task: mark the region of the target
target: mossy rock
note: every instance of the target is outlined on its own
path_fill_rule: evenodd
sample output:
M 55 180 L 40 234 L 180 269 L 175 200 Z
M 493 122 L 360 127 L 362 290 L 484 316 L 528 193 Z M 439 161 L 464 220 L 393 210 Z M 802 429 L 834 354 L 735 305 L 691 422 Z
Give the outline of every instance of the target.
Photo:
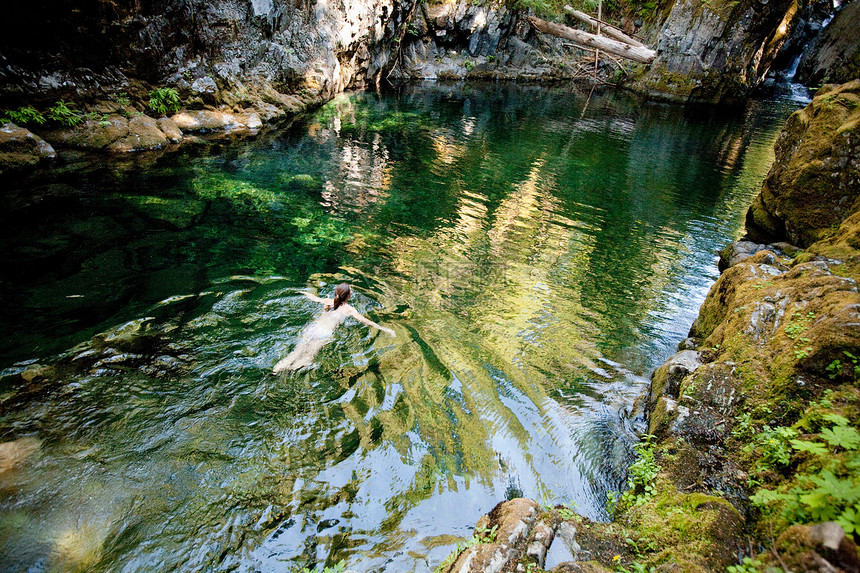
M 783 240 L 804 247 L 835 234 L 840 224 L 860 207 L 860 92 L 860 79 L 838 86 L 831 86 L 821 89 L 810 104 L 790 117 L 775 146 L 776 160 L 747 216 L 748 233 L 758 240 L 766 239 L 770 242 Z
M 667 571 L 699 571 L 722 570 L 736 562 L 736 545 L 743 540 L 744 519 L 726 499 L 702 493 L 685 493 L 677 491 L 674 485 L 662 475 L 658 479 L 658 494 L 651 500 L 630 510 L 626 516 L 626 522 L 642 536 L 653 541 L 658 549 L 646 559 L 649 565 L 662 567 Z
M 291 190 L 306 191 L 308 192 L 313 191 L 318 191 L 322 189 L 322 184 L 319 180 L 308 174 L 298 174 L 287 178 L 286 182 L 287 188 Z

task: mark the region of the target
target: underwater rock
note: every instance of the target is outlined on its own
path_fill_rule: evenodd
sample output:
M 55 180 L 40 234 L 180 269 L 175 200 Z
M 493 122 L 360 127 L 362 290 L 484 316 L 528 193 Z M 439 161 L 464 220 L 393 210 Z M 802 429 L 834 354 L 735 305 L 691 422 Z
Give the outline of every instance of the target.
M 23 463 L 40 449 L 41 445 L 41 441 L 34 437 L 25 437 L 12 441 L 0 443 L 0 477 L 6 472 L 15 468 Z
M 56 158 L 56 153 L 51 145 L 28 130 L 11 123 L 6 123 L 0 127 L 0 175 L 11 172 L 33 167 L 46 160 L 52 160 Z

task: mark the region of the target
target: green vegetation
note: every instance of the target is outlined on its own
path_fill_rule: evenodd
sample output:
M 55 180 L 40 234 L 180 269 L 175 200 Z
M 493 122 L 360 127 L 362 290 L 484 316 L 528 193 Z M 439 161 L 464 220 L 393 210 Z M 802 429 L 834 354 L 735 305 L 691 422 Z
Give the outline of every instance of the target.
M 434 573 L 440 573 L 450 567 L 461 553 L 468 548 L 481 544 L 494 543 L 496 540 L 498 525 L 496 525 L 491 528 L 485 527 L 476 527 L 472 537 L 468 540 L 459 542 L 455 548 L 446 558 L 434 571 Z
M 808 439 L 790 439 L 788 443 L 793 451 L 785 452 L 784 444 L 780 445 L 781 454 L 779 460 L 782 466 L 787 466 L 790 460 L 798 462 L 799 470 L 791 478 L 773 490 L 761 488 L 750 500 L 770 517 L 783 520 L 788 524 L 827 521 L 837 521 L 848 534 L 860 533 L 860 513 L 856 509 L 860 501 L 860 485 L 855 478 L 860 467 L 860 434 L 846 417 L 831 412 L 822 417 L 831 427 L 823 427 Z M 798 435 L 798 431 L 792 428 L 778 428 L 783 436 Z
M 302 573 L 342 573 L 346 569 L 344 561 L 340 561 L 333 567 L 326 567 L 320 570 L 316 568 L 312 570 L 306 567 L 302 571 Z
M 622 506 L 641 506 L 656 495 L 655 479 L 660 471 L 660 468 L 656 461 L 655 452 L 654 436 L 648 435 L 638 444 L 634 448 L 638 455 L 638 459 L 632 464 L 629 470 L 628 485 L 629 489 L 622 494 L 621 501 Z
M 30 125 L 34 124 L 41 125 L 45 123 L 46 119 L 43 114 L 30 105 L 27 105 L 14 110 L 5 111 L 0 118 L 0 124 L 10 122 L 20 126 Z
M 60 99 L 53 107 L 49 108 L 48 115 L 49 119 L 64 126 L 71 127 L 76 125 L 81 122 L 84 118 L 83 114 L 79 111 L 70 107 L 70 104 Z
M 745 557 L 740 565 L 729 566 L 727 569 L 728 573 L 758 573 L 763 570 L 763 564 L 760 560 L 747 557 Z
M 161 115 L 165 115 L 170 112 L 177 112 L 181 106 L 181 100 L 177 91 L 173 88 L 158 88 L 149 92 L 149 100 L 148 105 L 152 110 Z
M 131 102 L 126 92 L 120 92 L 113 95 L 112 98 L 116 103 L 122 106 L 129 106 Z

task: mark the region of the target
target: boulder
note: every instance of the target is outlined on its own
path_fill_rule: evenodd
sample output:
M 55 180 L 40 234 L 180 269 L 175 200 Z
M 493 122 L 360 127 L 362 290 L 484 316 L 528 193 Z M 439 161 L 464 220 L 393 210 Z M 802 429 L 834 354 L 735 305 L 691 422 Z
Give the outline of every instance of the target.
M 178 143 L 182 141 L 183 137 L 181 129 L 169 118 L 164 117 L 157 120 L 158 126 L 167 138 L 170 143 Z
M 170 118 L 178 128 L 184 132 L 204 132 L 208 131 L 252 128 L 248 123 L 255 125 L 254 129 L 258 128 L 261 124 L 259 115 L 255 113 L 240 115 L 234 114 L 230 111 L 214 110 L 187 110 L 176 114 Z
M 135 151 L 159 149 L 167 145 L 168 139 L 164 132 L 161 131 L 158 121 L 151 117 L 147 116 L 136 116 L 129 119 L 127 125 L 127 133 L 107 146 L 106 150 L 117 152 L 130 152 Z
M 860 79 L 845 84 L 821 89 L 810 104 L 790 117 L 775 146 L 776 159 L 746 217 L 746 225 L 748 236 L 756 242 L 787 241 L 801 247 L 808 247 L 813 243 L 833 235 L 840 223 L 860 207 Z
M 811 525 L 793 525 L 781 533 L 776 541 L 776 548 L 782 560 L 790 570 L 827 573 L 855 572 L 860 570 L 860 558 L 856 544 L 845 533 L 841 526 L 833 521 Z
M 655 404 L 659 397 L 664 395 L 677 400 L 682 380 L 688 375 L 696 371 L 702 364 L 698 352 L 691 350 L 684 350 L 673 355 L 656 370 L 652 376 L 650 396 L 650 403 Z
M 56 159 L 56 153 L 52 146 L 26 129 L 11 123 L 6 123 L 0 129 L 0 175 L 11 172 L 35 166 L 44 161 Z
M 104 116 L 100 119 L 90 118 L 74 126 L 58 129 L 48 133 L 47 137 L 59 144 L 76 148 L 117 152 L 128 152 L 161 149 L 169 143 L 170 139 L 162 130 L 159 121 L 151 117 L 138 113 L 127 116 L 127 114 L 114 113 Z

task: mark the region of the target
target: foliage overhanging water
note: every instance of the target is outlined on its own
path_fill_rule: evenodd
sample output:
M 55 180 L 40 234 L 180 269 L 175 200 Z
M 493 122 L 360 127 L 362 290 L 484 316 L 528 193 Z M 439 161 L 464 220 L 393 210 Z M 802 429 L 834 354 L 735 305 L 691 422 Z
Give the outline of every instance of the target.
M 647 385 L 646 375 L 683 339 L 716 272 L 714 251 L 739 235 L 745 211 L 772 161 L 772 144 L 792 102 L 753 102 L 746 110 L 690 116 L 675 108 L 642 105 L 621 93 L 594 96 L 583 115 L 584 97 L 565 90 L 509 86 L 455 87 L 414 86 L 397 95 L 355 94 L 338 98 L 298 124 L 247 142 L 215 142 L 96 168 L 70 167 L 20 181 L 4 195 L 2 236 L 0 442 L 0 564 L 7 571 L 280 570 L 342 560 L 356 570 L 428 571 L 443 559 L 456 541 L 446 534 L 469 536 L 477 518 L 504 497 L 524 495 L 548 504 L 571 503 L 585 516 L 603 520 L 606 491 L 621 488 L 634 439 L 628 406 Z M 353 284 L 355 307 L 398 333 L 396 340 L 356 324 L 341 328 L 310 371 L 274 378 L 270 367 L 290 350 L 319 308 L 299 293 L 306 289 L 328 296 L 341 280 Z

